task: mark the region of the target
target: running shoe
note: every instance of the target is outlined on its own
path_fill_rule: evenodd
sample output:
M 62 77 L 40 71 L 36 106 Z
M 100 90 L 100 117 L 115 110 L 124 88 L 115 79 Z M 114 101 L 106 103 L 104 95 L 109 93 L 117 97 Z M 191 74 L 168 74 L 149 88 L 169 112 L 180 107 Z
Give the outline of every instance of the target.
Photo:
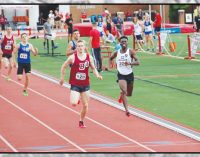
M 126 116 L 130 117 L 128 116 L 130 116 L 130 112 L 126 112 Z
M 24 89 L 23 94 L 24 96 L 28 96 L 28 92 L 25 90 Z
M 84 121 L 79 121 L 79 127 L 82 128 L 86 128 L 86 127 L 83 122 Z

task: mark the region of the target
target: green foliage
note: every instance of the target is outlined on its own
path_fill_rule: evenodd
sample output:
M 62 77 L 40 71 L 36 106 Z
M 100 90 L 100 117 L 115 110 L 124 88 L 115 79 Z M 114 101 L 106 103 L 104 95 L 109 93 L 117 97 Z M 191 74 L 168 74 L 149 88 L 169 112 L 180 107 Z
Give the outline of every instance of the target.
M 183 10 L 187 9 L 190 5 L 182 5 L 178 4 L 180 5 L 170 5 L 169 12 L 169 14 L 170 22 L 174 23 L 178 23 L 178 10 L 183 9 Z

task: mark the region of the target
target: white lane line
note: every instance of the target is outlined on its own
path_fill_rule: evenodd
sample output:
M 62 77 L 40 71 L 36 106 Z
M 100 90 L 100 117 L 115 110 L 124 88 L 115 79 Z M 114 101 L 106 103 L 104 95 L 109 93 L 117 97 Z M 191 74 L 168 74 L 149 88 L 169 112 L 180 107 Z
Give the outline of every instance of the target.
M 0 95 L 0 99 L 1 97 L 2 99 L 10 104 L 19 110 L 33 119 L 46 128 L 51 131 L 58 136 L 72 145 L 78 149 L 83 152 L 86 152 L 86 150 L 84 150 L 84 149 L 80 147 L 76 144 L 61 134 L 55 130 L 53 129 L 49 126 L 43 122 L 41 121 L 37 118 L 20 107 L 18 106 L 17 105 L 6 98 L 4 96 Z
M 100 126 L 120 136 L 127 140 L 132 142 L 151 152 L 156 152 L 156 151 L 136 141 L 117 131 L 112 129 L 109 127 L 102 124 L 101 123 L 94 120 L 88 117 L 85 118 Z M 43 93 L 38 92 L 35 90 L 31 88 L 27 88 L 34 93 L 35 93 L 40 96 L 60 106 L 73 112 L 79 115 L 79 112 L 76 111 L 72 109 L 57 101 L 53 99 L 48 97 L 48 96 L 41 94 Z M 10 80 L 18 85 L 23 86 L 22 84 L 16 81 L 12 80 Z M 4 75 L 3 77 L 5 77 Z
M 12 151 L 17 152 L 18 152 L 16 148 L 13 148 L 15 147 L 11 144 L 9 144 L 11 143 L 7 141 L 9 140 L 6 140 L 0 133 L 0 138 Z
M 160 118 L 153 116 L 154 117 L 148 115 L 150 114 L 140 111 L 142 110 L 136 110 L 138 109 L 129 106 L 130 110 L 129 111 L 131 114 L 148 121 L 158 125 L 166 128 L 173 131 L 180 133 L 185 136 L 189 137 L 195 140 L 200 141 L 200 136 L 198 136 L 199 133 L 193 130 L 189 129 L 186 128 L 178 125 L 174 123 L 172 123 L 161 118 Z M 99 101 L 109 105 L 120 110 L 124 111 L 124 107 L 120 105 L 119 105 L 115 102 L 107 98 L 102 96 L 95 93 L 90 93 L 91 98 L 92 98 Z M 59 81 L 56 79 L 44 74 L 38 73 L 40 72 L 33 71 L 32 73 L 36 76 L 40 78 L 42 78 L 56 84 L 59 84 Z M 66 83 L 62 86 L 69 88 L 70 88 L 70 85 Z

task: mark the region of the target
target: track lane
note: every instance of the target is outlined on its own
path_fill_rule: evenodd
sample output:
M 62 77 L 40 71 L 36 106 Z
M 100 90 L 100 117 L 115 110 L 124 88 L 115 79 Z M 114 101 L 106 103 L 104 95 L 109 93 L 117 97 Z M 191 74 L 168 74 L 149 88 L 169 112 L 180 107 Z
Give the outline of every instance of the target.
M 113 129 L 118 131 L 133 139 L 140 142 L 157 151 L 162 152 L 171 151 L 171 150 L 175 151 L 179 151 L 183 152 L 184 151 L 191 152 L 199 151 L 200 146 L 199 143 L 184 136 L 174 132 L 151 123 L 136 117 L 132 116 L 129 118 L 125 117 L 123 112 L 118 110 L 114 108 L 101 103 L 101 102 L 91 99 L 88 117 L 92 118 L 105 125 L 109 126 Z M 74 110 L 79 111 L 80 109 L 80 105 L 74 108 L 68 105 L 69 90 L 50 82 L 34 76 L 32 76 L 31 85 L 30 87 L 59 102 L 66 106 L 70 107 Z M 123 151 L 145 151 L 140 148 L 137 150 L 135 150 L 135 147 L 139 147 L 134 145 L 129 141 L 112 141 L 112 139 L 105 141 L 106 136 L 101 135 L 101 138 L 104 137 L 102 140 L 106 142 L 95 142 L 100 139 L 93 138 L 81 141 L 78 139 L 80 145 L 88 146 L 89 151 L 120 151 L 120 149 Z M 83 132 L 89 136 L 95 132 L 100 132 L 94 128 L 92 123 L 86 119 L 86 124 L 88 125 L 87 132 L 84 130 Z M 111 148 L 107 148 L 109 147 L 104 145 L 109 144 L 114 144 L 118 143 L 124 145 L 122 149 L 118 146 Z M 75 127 L 77 126 L 78 116 L 77 119 L 71 120 Z M 182 141 L 189 141 L 188 143 L 180 145 L 176 143 Z M 95 144 L 103 144 L 99 149 L 94 147 Z M 67 114 L 66 117 L 72 117 Z M 49 108 L 49 104 L 45 107 Z M 190 147 L 190 145 L 191 144 L 194 146 Z M 46 115 L 46 116 L 48 120 L 48 115 Z M 131 145 L 130 147 L 125 145 Z M 64 117 L 60 119 L 65 119 Z M 89 130 L 93 128 L 94 130 Z M 40 84 L 37 83 L 40 82 Z

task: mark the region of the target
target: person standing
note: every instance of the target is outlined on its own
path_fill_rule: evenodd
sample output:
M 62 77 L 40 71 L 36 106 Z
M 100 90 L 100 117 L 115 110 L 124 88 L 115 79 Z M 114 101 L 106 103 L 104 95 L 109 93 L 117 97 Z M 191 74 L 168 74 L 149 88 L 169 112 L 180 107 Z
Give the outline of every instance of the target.
M 121 92 L 120 91 L 119 103 L 123 102 L 123 107 L 124 105 L 125 111 L 127 116 L 130 116 L 130 111 L 129 113 L 128 107 L 127 96 L 132 96 L 132 94 L 134 83 L 134 75 L 132 67 L 133 66 L 139 65 L 140 63 L 137 57 L 136 56 L 136 52 L 128 48 L 128 38 L 125 36 L 121 36 L 119 40 L 120 40 L 121 49 L 120 49 L 113 54 L 110 58 L 110 65 L 114 58 L 116 58 L 117 70 L 118 72 L 117 77 L 118 77 L 117 81 L 119 85 Z
M 91 31 L 90 32 L 89 46 L 92 48 L 92 55 L 94 58 L 95 67 L 97 68 L 98 72 L 101 72 L 102 70 L 102 60 L 101 55 L 100 40 L 100 33 L 97 29 L 97 23 L 95 22 L 93 22 L 92 25 L 93 26 Z
M 2 53 L 2 59 L 4 63 L 4 65 L 7 70 L 8 67 L 8 72 L 6 78 L 9 82 L 10 79 L 10 76 L 13 68 L 16 64 L 15 63 L 13 54 L 13 50 L 15 46 L 15 41 L 14 37 L 12 33 L 12 29 L 11 26 L 8 26 L 6 30 L 6 34 L 3 37 L 1 45 L 1 50 L 0 50 Z
M 150 44 L 152 48 L 152 52 L 154 52 L 154 48 L 153 37 L 152 39 L 153 35 L 153 23 L 150 19 L 150 15 L 148 14 L 146 14 L 145 17 L 144 24 L 143 22 L 144 28 L 144 32 L 147 46 L 147 50 L 145 51 L 150 51 Z
M 48 18 L 50 19 L 50 23 L 53 30 L 54 29 L 54 25 L 55 25 L 54 19 L 55 15 L 53 14 L 53 10 L 50 10 L 49 13 Z
M 196 29 L 196 32 L 200 32 L 199 29 L 200 31 L 200 13 L 199 11 L 197 16 L 195 16 L 194 24 L 194 28 Z
M 133 19 L 133 29 L 134 27 L 133 31 L 133 35 L 135 38 L 135 42 L 136 42 L 139 49 L 141 49 L 143 45 L 144 42 L 142 36 L 142 27 L 141 23 L 138 19 L 137 16 L 134 16 Z
M 68 27 L 68 44 L 72 39 L 73 25 L 73 21 L 72 14 L 70 14 L 70 17 L 66 19 L 66 20 L 65 24 L 66 23 Z
M 70 75 L 70 77 L 69 82 L 71 86 L 70 93 L 70 103 L 74 106 L 79 103 L 78 102 L 80 97 L 83 105 L 80 114 L 79 128 L 83 128 L 87 127 L 84 124 L 84 119 L 88 111 L 89 97 L 90 84 L 89 73 L 89 68 L 90 66 L 93 71 L 94 75 L 102 81 L 102 77 L 98 72 L 95 67 L 93 62 L 93 58 L 90 54 L 85 52 L 85 43 L 83 40 L 79 40 L 78 42 L 77 40 L 77 52 L 72 55 L 70 55 L 66 61 L 63 64 L 61 68 L 61 72 L 60 85 L 63 85 L 66 68 L 71 64 Z
M 154 32 L 157 34 L 161 33 L 160 32 L 162 20 L 161 16 L 159 12 L 155 11 L 155 15 L 154 28 L 155 28 Z
M 46 48 L 45 49 L 46 41 L 47 40 L 51 39 L 52 46 L 54 49 L 59 47 L 54 44 L 54 39 L 52 29 L 51 19 L 49 18 L 48 17 L 47 22 L 44 23 L 44 40 L 43 45 L 45 50 Z
M 18 67 L 17 71 L 18 81 L 20 81 L 22 80 L 23 72 L 25 72 L 25 81 L 23 90 L 23 94 L 24 96 L 28 96 L 28 94 L 27 90 L 29 83 L 30 80 L 31 66 L 30 52 L 32 52 L 35 57 L 38 53 L 38 49 L 33 47 L 28 41 L 28 38 L 26 33 L 22 33 L 21 36 L 21 42 L 15 47 L 14 52 L 15 54 L 17 51 L 17 57 Z

